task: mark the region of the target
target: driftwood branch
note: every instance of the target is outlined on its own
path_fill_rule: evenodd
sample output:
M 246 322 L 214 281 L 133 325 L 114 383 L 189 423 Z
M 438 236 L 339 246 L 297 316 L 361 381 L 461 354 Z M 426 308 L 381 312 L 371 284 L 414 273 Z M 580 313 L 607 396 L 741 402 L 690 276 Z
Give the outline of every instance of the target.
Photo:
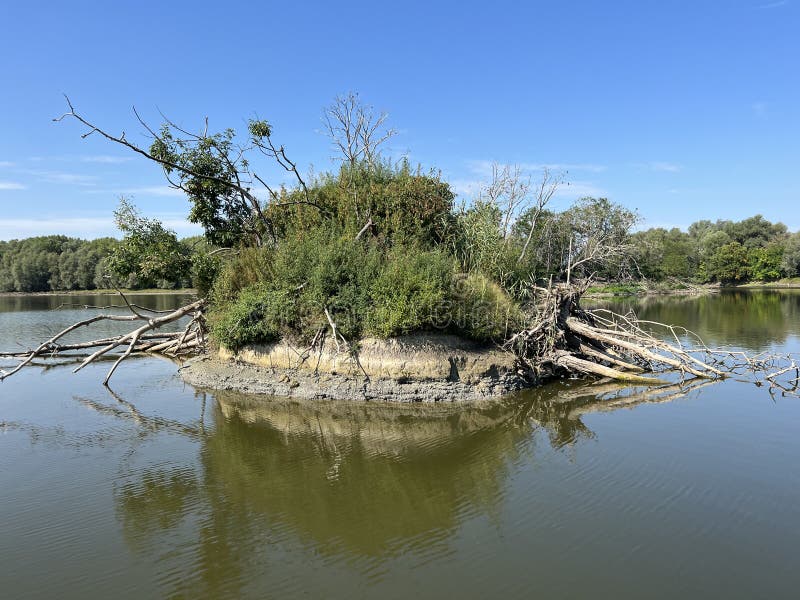
M 94 349 L 74 370 L 74 373 L 118 348 L 124 346 L 125 350 L 118 356 L 102 383 L 106 386 L 111 377 L 121 363 L 134 353 L 158 353 L 175 357 L 202 352 L 205 348 L 206 342 L 205 334 L 206 328 L 204 312 L 207 300 L 201 299 L 164 314 L 157 316 L 148 316 L 128 302 L 124 295 L 120 293 L 127 307 L 133 313 L 129 315 L 101 314 L 91 317 L 70 325 L 33 349 L 22 353 L 0 352 L 0 357 L 20 359 L 18 363 L 8 371 L 0 370 L 0 382 L 16 373 L 39 357 L 51 357 L 64 355 L 69 352 Z M 134 330 L 122 335 L 82 342 L 62 344 L 61 339 L 78 329 L 89 326 L 100 321 L 118 321 L 140 323 Z M 183 331 L 173 332 L 163 332 L 158 330 L 185 317 L 191 317 Z
M 620 315 L 608 310 L 587 311 L 580 307 L 581 286 L 560 284 L 534 290 L 536 301 L 530 313 L 529 326 L 511 337 L 504 346 L 516 356 L 520 373 L 532 380 L 539 381 L 555 376 L 587 375 L 610 379 L 629 384 L 661 385 L 665 383 L 662 378 L 645 376 L 645 372 L 670 371 L 679 375 L 682 381 L 688 377 L 699 380 L 715 380 L 747 374 L 746 380 L 768 388 L 771 394 L 797 395 L 800 384 L 800 367 L 792 356 L 767 355 L 750 357 L 745 352 L 708 348 L 697 335 L 683 328 L 650 321 L 640 321 L 632 314 Z

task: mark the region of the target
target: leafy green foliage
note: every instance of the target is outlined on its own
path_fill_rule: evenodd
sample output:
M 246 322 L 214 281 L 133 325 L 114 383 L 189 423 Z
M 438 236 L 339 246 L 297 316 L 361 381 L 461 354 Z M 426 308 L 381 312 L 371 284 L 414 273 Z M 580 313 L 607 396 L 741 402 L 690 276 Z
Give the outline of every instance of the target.
M 723 220 L 714 222 L 707 220 L 699 221 L 690 225 L 686 233 L 679 230 L 652 229 L 634 234 L 631 238 L 639 271 L 644 277 L 658 281 L 667 278 L 675 278 L 705 282 L 740 283 L 747 281 L 772 281 L 796 272 L 793 267 L 793 236 L 788 236 L 786 226 L 781 223 L 771 223 L 759 215 L 738 222 Z M 799 257 L 796 266 L 800 266 Z M 795 255 L 800 257 L 800 250 Z
M 234 351 L 246 344 L 267 343 L 278 340 L 281 336 L 281 329 L 293 321 L 293 311 L 296 307 L 284 291 L 270 289 L 266 284 L 256 284 L 243 289 L 235 301 L 227 305 L 224 311 L 214 313 L 211 322 L 212 333 L 219 342 Z
M 354 240 L 350 235 L 318 228 L 286 239 L 274 250 L 244 250 L 224 267 L 214 287 L 213 332 L 224 345 L 272 342 L 277 336 L 309 341 L 321 328 L 328 329 L 326 309 L 346 339 L 356 340 L 363 336 L 390 337 L 418 331 L 445 330 L 481 340 L 501 339 L 508 322 L 519 320 L 519 308 L 502 288 L 481 275 L 457 276 L 458 262 L 444 249 L 427 249 L 417 244 L 384 246 L 375 238 Z M 237 289 L 235 282 L 248 282 Z M 278 299 L 285 304 L 277 306 Z
M 368 332 L 378 337 L 390 337 L 421 330 L 429 330 L 441 325 L 440 318 L 447 316 L 446 303 L 451 291 L 456 264 L 453 258 L 440 250 L 424 251 L 416 248 L 396 247 L 391 250 L 381 271 L 370 287 L 369 292 L 370 305 L 367 322 Z
M 175 177 L 175 182 L 188 196 L 192 204 L 188 219 L 203 226 L 210 243 L 221 246 L 235 246 L 253 232 L 255 225 L 253 221 L 252 208 L 240 191 L 230 185 L 240 179 L 239 166 L 246 167 L 246 163 L 237 163 L 230 157 L 237 154 L 236 135 L 233 129 L 227 129 L 223 132 L 198 136 L 178 137 L 170 124 L 164 124 L 150 148 L 150 154 L 160 161 L 168 178 Z
M 94 289 L 103 285 L 102 278 L 98 282 L 97 273 L 102 267 L 105 259 L 113 250 L 118 242 L 110 237 L 91 241 L 87 241 L 61 236 L 44 236 L 6 242 L 0 241 L 0 291 L 38 292 L 56 290 Z
M 428 246 L 439 243 L 450 220 L 454 196 L 447 183 L 443 182 L 436 173 L 415 171 L 405 161 L 396 168 L 382 163 L 371 165 L 359 163 L 354 166 L 343 165 L 336 176 L 323 175 L 309 187 L 309 195 L 315 206 L 306 205 L 302 190 L 282 191 L 278 201 L 269 203 L 265 209 L 266 216 L 273 222 L 278 237 L 282 238 L 319 227 L 333 228 L 354 235 L 371 219 L 374 235 L 385 241 L 416 241 Z
M 525 319 L 519 306 L 500 285 L 480 273 L 474 273 L 457 278 L 454 284 L 452 298 L 451 328 L 454 332 L 479 341 L 500 341 L 506 338 L 510 332 L 516 332 Z
M 223 305 L 236 299 L 242 289 L 260 282 L 273 279 L 273 269 L 274 251 L 268 247 L 244 247 L 231 254 L 223 255 L 219 258 L 223 262 L 213 283 L 210 294 L 213 304 Z
M 783 274 L 782 267 L 782 262 L 784 251 L 784 247 L 777 243 L 770 243 L 763 247 L 754 247 L 750 249 L 748 253 L 749 275 L 752 280 L 763 282 L 774 281 L 780 278 Z
M 787 238 L 784 245 L 784 250 L 781 267 L 788 277 L 793 277 L 800 276 L 800 232 L 796 232 Z
M 123 197 L 115 214 L 115 220 L 118 228 L 125 234 L 122 241 L 108 258 L 107 267 L 119 280 L 127 283 L 126 287 L 157 287 L 162 281 L 171 282 L 178 281 L 189 272 L 191 265 L 189 251 L 186 246 L 180 244 L 175 233 L 164 228 L 158 220 L 142 217 L 133 205 Z
M 749 272 L 748 250 L 738 242 L 731 242 L 718 248 L 708 261 L 706 269 L 707 275 L 710 279 L 724 283 L 733 283 L 742 282 L 747 279 Z

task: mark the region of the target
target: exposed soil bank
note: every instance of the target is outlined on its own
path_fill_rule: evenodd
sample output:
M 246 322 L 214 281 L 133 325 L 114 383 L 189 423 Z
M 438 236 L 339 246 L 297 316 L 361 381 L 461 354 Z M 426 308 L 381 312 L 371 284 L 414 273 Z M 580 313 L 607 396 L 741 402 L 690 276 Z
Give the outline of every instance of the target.
M 365 339 L 359 345 L 358 360 L 327 345 L 322 351 L 303 356 L 303 349 L 284 343 L 249 347 L 235 354 L 223 349 L 215 356 L 205 356 L 188 362 L 179 372 L 185 381 L 199 387 L 309 399 L 382 400 L 400 402 L 448 402 L 495 398 L 520 389 L 528 385 L 516 372 L 514 357 L 506 352 L 478 345 L 458 337 L 439 335 L 420 335 L 388 340 Z
M 638 297 L 659 296 L 696 296 L 717 293 L 723 288 L 718 283 L 708 284 L 682 284 L 686 287 L 671 287 L 652 284 L 638 283 L 634 284 L 612 284 L 590 288 L 582 297 L 587 298 L 600 298 L 634 296 Z
M 784 279 L 772 282 L 755 282 L 734 286 L 734 288 L 753 289 L 763 289 L 767 290 L 774 289 L 800 289 L 800 278 L 793 278 L 789 279 Z

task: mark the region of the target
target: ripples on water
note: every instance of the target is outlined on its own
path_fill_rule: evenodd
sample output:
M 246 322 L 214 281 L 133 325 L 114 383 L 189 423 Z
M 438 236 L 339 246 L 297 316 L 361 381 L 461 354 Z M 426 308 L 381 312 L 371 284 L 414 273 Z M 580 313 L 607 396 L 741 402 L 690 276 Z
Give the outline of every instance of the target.
M 306 402 L 197 391 L 181 383 L 170 360 L 138 359 L 118 369 L 111 394 L 99 384 L 107 366 L 93 365 L 73 376 L 66 368 L 25 370 L 0 385 L 0 590 L 10 598 L 159 597 L 438 597 L 449 594 L 471 597 L 677 596 L 796 597 L 795 551 L 800 538 L 799 399 L 773 399 L 752 386 L 732 381 L 699 388 L 675 400 L 619 393 L 619 389 L 562 382 L 500 401 L 462 407 Z M 741 340 L 709 325 L 710 335 L 747 345 L 790 344 L 800 330 L 796 295 L 778 298 L 782 330 L 765 341 L 743 324 Z M 3 312 L 0 307 L 0 343 L 27 330 L 51 328 L 54 314 L 68 322 L 75 316 L 41 311 Z M 639 307 L 643 317 L 682 323 L 713 307 L 679 301 L 683 309 Z M 743 310 L 740 320 L 764 323 Z

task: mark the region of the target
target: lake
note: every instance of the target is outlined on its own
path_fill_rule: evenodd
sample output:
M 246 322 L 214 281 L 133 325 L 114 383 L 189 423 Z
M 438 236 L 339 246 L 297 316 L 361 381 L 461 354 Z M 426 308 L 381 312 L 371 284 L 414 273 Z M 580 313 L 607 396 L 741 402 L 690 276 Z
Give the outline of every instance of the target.
M 94 364 L 74 375 L 68 366 L 35 365 L 0 383 L 0 595 L 5 598 L 169 598 L 359 597 L 394 598 L 579 597 L 666 598 L 684 597 L 797 598 L 800 581 L 797 554 L 800 532 L 800 398 L 773 396 L 751 383 L 731 380 L 699 387 L 670 398 L 620 392 L 618 387 L 562 381 L 498 401 L 462 406 L 406 406 L 377 403 L 305 402 L 196 390 L 179 380 L 176 363 L 158 357 L 123 362 L 106 390 L 100 383 L 111 363 Z M 800 292 L 755 291 L 610 302 L 616 310 L 635 309 L 641 318 L 683 325 L 701 334 L 710 346 L 732 345 L 752 351 L 800 351 Z M 0 350 L 29 347 L 85 315 L 83 310 L 62 303 L 105 305 L 110 297 L 0 296 Z M 186 297 L 159 295 L 131 298 L 136 303 L 162 309 L 180 305 Z M 118 331 L 119 323 L 108 323 L 95 337 Z

